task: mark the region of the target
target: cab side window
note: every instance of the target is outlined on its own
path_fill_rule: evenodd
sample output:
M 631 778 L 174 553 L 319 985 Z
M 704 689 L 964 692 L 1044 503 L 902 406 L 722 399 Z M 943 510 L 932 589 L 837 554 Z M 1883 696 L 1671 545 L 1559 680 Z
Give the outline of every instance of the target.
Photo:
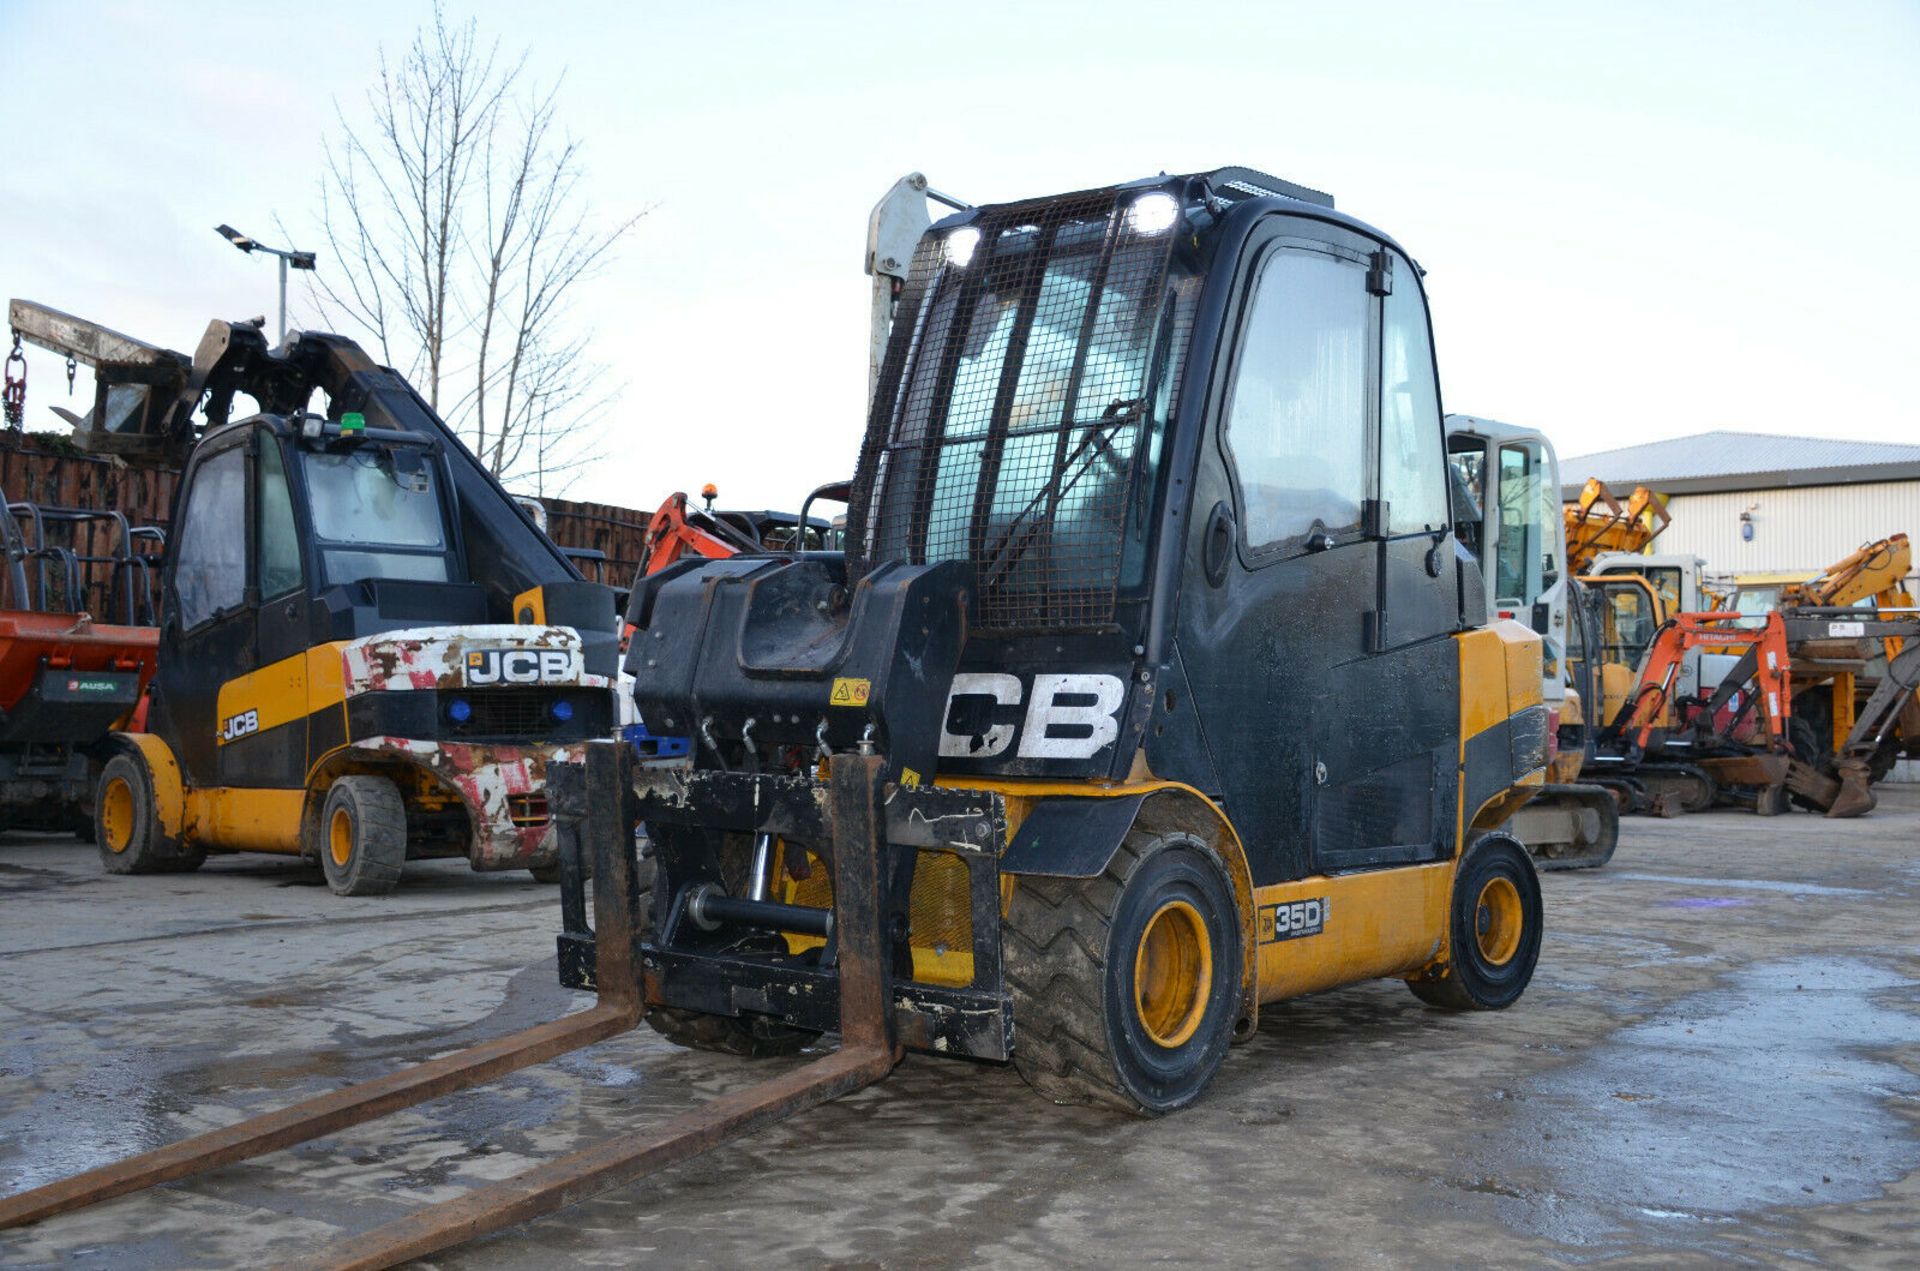
M 1225 434 L 1240 485 L 1247 544 L 1256 550 L 1303 538 L 1317 529 L 1338 538 L 1359 531 L 1367 488 L 1367 454 L 1369 298 L 1364 265 L 1324 252 L 1283 246 L 1270 257 L 1255 288 L 1227 410 Z
M 1529 584 L 1528 569 L 1536 554 L 1534 528 L 1530 519 L 1537 506 L 1534 487 L 1536 479 L 1530 454 L 1526 448 L 1518 446 L 1502 446 L 1499 453 L 1500 533 L 1495 572 L 1497 597 L 1518 604 L 1529 603 L 1541 588 Z
M 245 447 L 234 446 L 205 458 L 197 467 L 179 531 L 174 577 L 181 628 L 190 629 L 243 602 L 245 589 Z
M 1405 258 L 1389 252 L 1391 291 L 1384 298 L 1381 405 L 1380 496 L 1387 504 L 1387 535 L 1394 537 L 1438 531 L 1448 523 L 1447 477 L 1444 454 L 1444 438 L 1427 313 L 1415 270 Z
M 278 443 L 271 435 L 260 435 L 260 452 L 256 463 L 258 582 L 261 598 L 271 599 L 299 587 L 303 581 L 301 554 L 284 462 Z

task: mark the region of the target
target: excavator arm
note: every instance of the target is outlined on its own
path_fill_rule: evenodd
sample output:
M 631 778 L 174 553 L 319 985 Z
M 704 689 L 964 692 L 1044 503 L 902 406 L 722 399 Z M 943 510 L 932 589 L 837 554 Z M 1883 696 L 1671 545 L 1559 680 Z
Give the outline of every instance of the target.
M 1824 607 L 1847 607 L 1873 597 L 1882 607 L 1896 607 L 1911 604 L 1901 585 L 1912 569 L 1912 557 L 1907 534 L 1897 533 L 1861 547 L 1805 584 L 1790 584 L 1782 590 L 1779 602 L 1782 608 Z
M 1701 718 L 1709 723 L 1731 702 L 1732 694 L 1751 683 L 1768 749 L 1784 748 L 1791 705 L 1790 661 L 1784 621 L 1778 613 L 1767 614 L 1763 627 L 1757 631 L 1727 625 L 1747 617 L 1735 612 L 1677 614 L 1660 629 L 1649 649 L 1639 684 L 1613 729 L 1629 737 L 1636 748 L 1644 750 L 1665 715 L 1686 653 L 1693 648 L 1745 649 L 1744 655 L 1722 682 Z
M 720 560 L 741 553 L 761 551 L 761 545 L 724 521 L 706 512 L 688 507 L 687 493 L 675 492 L 662 504 L 649 521 L 643 552 L 644 561 L 643 576 L 656 573 L 679 560 L 691 556 Z

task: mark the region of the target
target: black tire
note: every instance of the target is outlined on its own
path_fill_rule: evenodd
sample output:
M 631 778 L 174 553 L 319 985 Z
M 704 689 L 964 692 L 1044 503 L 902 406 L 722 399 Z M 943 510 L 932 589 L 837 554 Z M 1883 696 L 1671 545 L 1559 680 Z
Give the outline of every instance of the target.
M 1239 1007 L 1242 935 L 1231 883 L 1203 843 L 1188 834 L 1134 831 L 1101 876 L 1085 879 L 1020 876 L 1003 925 L 1005 972 L 1014 1007 L 1014 1066 L 1033 1090 L 1056 1102 L 1098 1104 L 1152 1116 L 1193 1103 L 1213 1077 L 1227 1053 Z M 1142 972 L 1158 966 L 1163 973 L 1143 984 Z
M 669 1041 L 686 1048 L 750 1058 L 769 1058 L 795 1054 L 816 1040 L 819 1034 L 811 1030 L 792 1027 L 768 1016 L 750 1015 L 739 1017 L 719 1016 L 678 1008 L 648 1004 L 643 1019 L 652 1030 Z M 652 893 L 658 864 L 650 854 L 638 860 L 635 873 L 640 920 L 637 934 L 642 941 L 652 937 Z
M 1414 994 L 1428 1004 L 1451 1010 L 1499 1010 L 1519 999 L 1530 981 L 1539 957 L 1543 931 L 1543 905 L 1537 875 L 1526 849 L 1510 835 L 1499 832 L 1484 835 L 1471 847 L 1456 872 L 1450 903 L 1450 958 L 1442 973 L 1432 978 L 1408 981 Z
M 1792 699 L 1792 711 L 1787 722 L 1787 738 L 1790 754 L 1817 772 L 1828 777 L 1836 775 L 1832 748 L 1833 718 L 1831 685 L 1819 685 L 1812 688 L 1795 692 Z M 1786 796 L 1790 804 L 1815 813 L 1823 813 L 1826 809 L 1816 800 L 1789 787 Z
M 317 826 L 319 858 L 330 889 L 339 896 L 365 896 L 391 893 L 401 879 L 407 852 L 407 832 L 404 802 L 397 786 L 388 778 L 371 775 L 351 775 L 337 778 L 329 788 Z
M 102 866 L 109 874 L 139 874 L 185 872 L 197 869 L 205 860 L 205 848 L 182 847 L 177 841 L 169 840 L 160 830 L 151 777 L 144 758 L 134 751 L 124 750 L 110 758 L 95 785 L 93 820 Z
M 1898 738 L 1890 738 L 1880 744 L 1869 758 L 1869 776 L 1870 784 L 1879 784 L 1889 776 L 1900 756 L 1900 743 Z

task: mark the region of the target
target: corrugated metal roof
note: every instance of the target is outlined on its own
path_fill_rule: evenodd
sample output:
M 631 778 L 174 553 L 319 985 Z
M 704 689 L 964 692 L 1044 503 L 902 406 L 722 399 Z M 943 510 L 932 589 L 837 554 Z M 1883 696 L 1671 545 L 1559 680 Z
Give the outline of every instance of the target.
M 1572 488 L 1588 477 L 1597 477 L 1611 486 L 1647 485 L 1656 489 L 1677 482 L 1709 481 L 1726 489 L 1736 477 L 1798 475 L 1790 484 L 1819 484 L 1823 470 L 1830 470 L 1829 479 L 1860 480 L 1907 478 L 1920 463 L 1920 445 L 1827 439 L 1719 430 L 1562 459 L 1562 478 Z

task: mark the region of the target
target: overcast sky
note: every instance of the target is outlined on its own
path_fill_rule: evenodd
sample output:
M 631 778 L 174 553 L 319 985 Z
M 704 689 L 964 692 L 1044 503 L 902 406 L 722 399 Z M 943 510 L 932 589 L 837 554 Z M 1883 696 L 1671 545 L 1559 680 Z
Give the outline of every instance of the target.
M 1543 427 L 1565 456 L 1714 428 L 1919 441 L 1920 271 L 1909 236 L 1920 198 L 1920 4 L 1889 3 L 1196 5 L 1104 3 L 448 5 L 509 48 L 529 47 L 536 77 L 565 76 L 561 116 L 587 147 L 588 193 L 607 219 L 654 207 L 579 308 L 624 393 L 596 436 L 602 457 L 568 493 L 648 509 L 670 491 L 718 481 L 728 505 L 796 504 L 807 487 L 850 472 L 864 415 L 867 292 L 861 264 L 867 210 L 897 176 L 914 169 L 973 201 L 993 201 L 1241 163 L 1333 192 L 1340 207 L 1396 235 L 1428 270 L 1446 408 Z M 399 0 L 187 5 L 0 2 L 9 109 L 0 156 L 0 287 L 190 352 L 209 318 L 270 314 L 275 300 L 271 262 L 240 255 L 212 232 L 223 220 L 271 242 L 276 218 L 310 247 L 322 145 L 340 104 L 354 114 L 384 47 L 397 52 L 431 9 Z M 59 366 L 47 353 L 32 358 L 29 426 L 56 427 L 46 405 L 67 400 Z

